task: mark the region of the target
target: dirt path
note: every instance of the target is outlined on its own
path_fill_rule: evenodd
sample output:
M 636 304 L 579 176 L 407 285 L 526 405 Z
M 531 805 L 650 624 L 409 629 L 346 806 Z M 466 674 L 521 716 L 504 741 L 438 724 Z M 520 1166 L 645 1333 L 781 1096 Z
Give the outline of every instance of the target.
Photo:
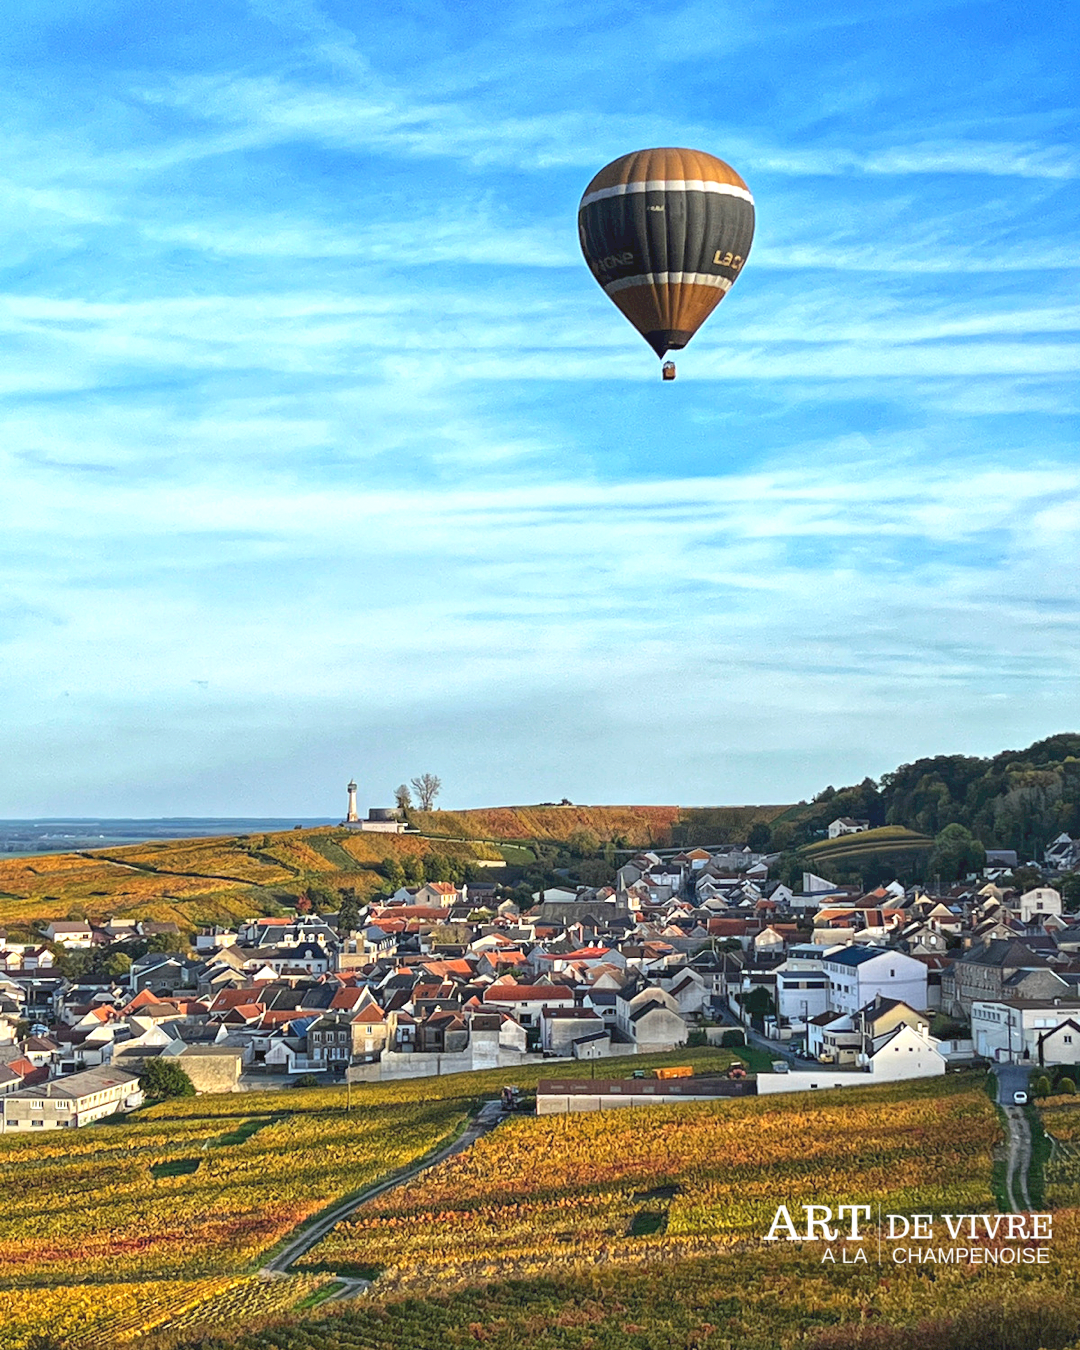
M 1027 1181 L 1032 1153 L 1032 1144 L 1029 1124 L 1022 1108 L 1015 1105 L 1006 1105 L 1004 1109 L 1008 1125 L 1008 1147 L 1005 1184 L 1007 1201 L 1012 1212 L 1030 1211 L 1032 1207 L 1028 1190 Z
M 421 1172 L 472 1146 L 477 1140 L 500 1123 L 504 1117 L 499 1102 L 489 1102 L 484 1105 L 459 1136 L 422 1158 L 408 1168 L 327 1210 L 301 1227 L 293 1238 L 262 1266 L 258 1273 L 264 1280 L 286 1276 L 290 1266 L 325 1237 L 337 1224 L 350 1217 L 355 1211 L 379 1196 L 412 1180 Z M 344 1287 L 329 1300 L 355 1297 L 369 1287 L 371 1281 L 341 1276 Z

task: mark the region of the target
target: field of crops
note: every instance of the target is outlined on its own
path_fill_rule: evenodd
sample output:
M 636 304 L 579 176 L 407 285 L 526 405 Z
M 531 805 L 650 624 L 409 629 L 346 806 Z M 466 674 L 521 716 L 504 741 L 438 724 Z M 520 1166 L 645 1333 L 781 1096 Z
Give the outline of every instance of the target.
M 477 1097 L 496 1092 L 506 1074 L 495 1072 L 354 1088 L 348 1115 L 340 1087 L 182 1100 L 155 1106 L 122 1126 L 96 1126 L 59 1140 L 0 1140 L 0 1297 L 2 1350 L 23 1350 L 32 1332 L 58 1335 L 74 1347 L 138 1344 L 141 1350 L 232 1345 L 244 1350 L 443 1350 L 492 1342 L 541 1350 L 649 1350 L 666 1344 L 696 1350 L 891 1350 L 1000 1344 L 990 1339 L 943 1340 L 956 1315 L 1000 1327 L 1004 1312 L 986 1299 L 1005 1300 L 1030 1338 L 1007 1342 L 1011 1350 L 1067 1346 L 1054 1327 L 1080 1309 L 1076 1211 L 1055 1213 L 1054 1265 L 999 1273 L 971 1267 L 822 1266 L 820 1244 L 762 1242 L 777 1205 L 880 1203 L 886 1211 L 991 1211 L 991 1150 L 1001 1131 L 979 1078 L 961 1076 L 848 1092 L 654 1107 L 591 1115 L 513 1118 L 468 1150 L 375 1201 L 313 1248 L 297 1275 L 269 1283 L 252 1276 L 259 1259 L 297 1220 L 422 1154 L 455 1129 Z M 363 1301 L 291 1312 L 331 1292 L 333 1276 L 383 1271 Z M 680 1051 L 700 1069 L 728 1062 L 729 1051 Z M 160 1164 L 188 1160 L 199 1164 L 190 1175 L 163 1176 Z M 518 1077 L 526 1088 L 548 1071 L 539 1066 Z
M 410 1100 L 369 1102 L 347 1114 L 343 1089 L 189 1099 L 184 1114 L 163 1105 L 119 1125 L 102 1125 L 40 1139 L 0 1137 L 0 1310 L 0 1348 L 20 1347 L 31 1332 L 44 1332 L 73 1316 L 85 1336 L 155 1323 L 213 1295 L 219 1298 L 290 1230 L 329 1203 L 411 1163 L 451 1136 L 463 1121 L 468 1103 L 459 1097 L 427 1098 L 414 1090 Z M 247 1288 L 248 1310 L 258 1290 Z
M 751 1099 L 640 1110 L 512 1120 L 468 1151 L 376 1201 L 308 1254 L 302 1265 L 312 1270 L 382 1269 L 380 1289 L 425 1294 L 457 1284 L 529 1276 L 545 1278 L 602 1254 L 606 1263 L 648 1263 L 703 1255 L 765 1234 L 778 1203 L 842 1203 L 850 1196 L 907 1210 L 974 1211 L 989 1198 L 990 1146 L 999 1131 L 986 1095 L 951 1079 L 948 1087 L 917 1085 L 803 1099 Z
M 876 854 L 901 855 L 928 850 L 933 847 L 933 839 L 900 826 L 886 826 L 856 834 L 818 841 L 800 849 L 800 855 L 815 865 L 843 859 L 862 858 Z
M 225 1337 L 238 1350 L 437 1350 L 491 1344 L 545 1350 L 896 1350 L 1062 1350 L 1080 1335 L 1080 1283 L 1075 1212 L 1055 1214 L 1054 1264 L 999 1272 L 969 1265 L 919 1268 L 870 1261 L 860 1265 L 822 1264 L 822 1245 L 761 1241 L 777 1204 L 881 1203 L 885 1211 L 993 1211 L 990 1151 L 1001 1131 L 979 1078 L 951 1077 L 863 1091 L 640 1109 L 593 1115 L 515 1119 L 464 1153 L 374 1203 L 313 1250 L 305 1265 L 315 1276 L 383 1266 L 371 1295 L 360 1301 Z M 168 1350 L 212 1344 L 182 1337 L 154 1344 Z
M 183 929 L 211 923 L 227 924 L 259 913 L 280 913 L 312 879 L 334 887 L 355 887 L 362 896 L 373 893 L 386 883 L 377 866 L 387 857 L 423 856 L 433 850 L 433 842 L 414 835 L 347 834 L 337 829 L 324 828 L 251 837 L 161 841 L 84 854 L 62 854 L 0 859 L 0 925 L 25 927 L 54 918 L 133 917 L 178 923 Z M 480 858 L 499 859 L 499 851 L 485 844 L 439 842 L 437 851 L 466 862 Z
M 504 841 L 523 840 L 566 842 L 575 832 L 590 831 L 603 842 L 621 837 L 629 847 L 666 846 L 673 844 L 672 827 L 685 827 L 707 842 L 744 842 L 746 833 L 756 821 L 770 822 L 787 808 L 780 806 L 681 808 L 677 806 L 573 806 L 525 806 L 411 813 L 411 820 L 425 832 L 464 838 L 479 838 Z

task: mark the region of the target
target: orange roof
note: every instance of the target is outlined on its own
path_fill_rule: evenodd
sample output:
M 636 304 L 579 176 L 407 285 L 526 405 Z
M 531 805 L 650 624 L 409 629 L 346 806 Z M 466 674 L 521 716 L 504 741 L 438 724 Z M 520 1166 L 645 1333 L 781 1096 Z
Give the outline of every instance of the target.
M 251 988 L 240 988 L 238 989 L 224 989 L 217 994 L 210 1006 L 209 1012 L 222 1012 L 243 1004 L 258 1001 L 258 993 Z
M 159 996 L 155 995 L 148 989 L 143 989 L 129 1001 L 122 1011 L 126 1014 L 140 1007 L 150 1004 L 156 1004 L 164 1001 Z
M 446 882 L 434 881 L 427 884 L 430 889 L 440 894 L 457 894 L 457 888 L 452 882 Z

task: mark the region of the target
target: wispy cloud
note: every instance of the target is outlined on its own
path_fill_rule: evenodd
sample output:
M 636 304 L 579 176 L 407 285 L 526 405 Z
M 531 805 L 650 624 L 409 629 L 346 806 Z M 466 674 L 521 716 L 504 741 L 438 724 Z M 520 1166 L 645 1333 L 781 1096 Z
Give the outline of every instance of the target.
M 6 810 L 328 810 L 323 785 L 359 771 L 388 784 L 430 766 L 457 801 L 527 796 L 701 800 L 784 798 L 937 749 L 991 750 L 1074 722 L 1080 560 L 1075 252 L 1077 157 L 1069 126 L 1077 85 L 1069 15 L 1030 19 L 1022 46 L 989 23 L 956 46 L 962 6 L 899 5 L 702 5 L 524 5 L 371 10 L 361 28 L 344 9 L 307 0 L 196 1 L 132 45 L 120 8 L 69 15 L 7 70 L 0 310 L 1 699 L 0 751 L 13 772 Z M 578 257 L 574 212 L 595 168 L 637 144 L 697 143 L 731 158 L 758 194 L 759 233 L 746 275 L 661 386 L 652 355 L 594 284 Z

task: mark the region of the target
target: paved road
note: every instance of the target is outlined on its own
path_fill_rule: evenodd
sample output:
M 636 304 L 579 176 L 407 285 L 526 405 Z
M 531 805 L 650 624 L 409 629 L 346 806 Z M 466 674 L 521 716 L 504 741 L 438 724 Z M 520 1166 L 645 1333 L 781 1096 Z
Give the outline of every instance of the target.
M 498 1101 L 485 1104 L 456 1139 L 424 1157 L 407 1169 L 321 1213 L 316 1219 L 304 1225 L 290 1241 L 257 1272 L 264 1279 L 279 1278 L 287 1274 L 290 1266 L 325 1237 L 337 1224 L 348 1218 L 359 1208 L 388 1191 L 405 1184 L 423 1171 L 470 1147 L 506 1117 Z M 345 1288 L 333 1297 L 340 1299 L 356 1296 L 368 1287 L 370 1281 L 344 1278 Z
M 744 1026 L 724 1003 L 713 1005 L 714 1011 L 718 1011 L 723 1025 L 741 1030 L 745 1033 L 748 1045 L 766 1052 L 774 1059 L 785 1059 L 794 1068 L 808 1069 L 815 1066 L 816 1061 L 803 1060 L 786 1044 L 769 1039 L 749 1026 Z

